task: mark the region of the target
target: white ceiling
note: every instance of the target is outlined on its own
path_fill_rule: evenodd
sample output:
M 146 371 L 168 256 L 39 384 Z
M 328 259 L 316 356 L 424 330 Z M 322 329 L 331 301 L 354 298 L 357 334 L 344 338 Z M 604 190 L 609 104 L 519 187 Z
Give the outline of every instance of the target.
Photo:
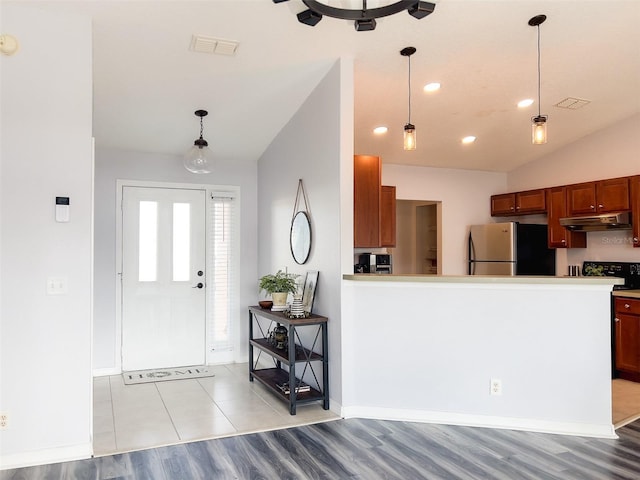
M 339 56 L 355 60 L 355 153 L 380 155 L 388 163 L 499 171 L 509 171 L 640 111 L 640 1 L 530 0 L 434 0 L 436 12 L 418 21 L 404 12 L 379 20 L 375 32 L 355 32 L 352 22 L 325 17 L 315 28 L 298 23 L 295 14 L 307 8 L 298 0 L 275 4 L 270 0 L 105 1 L 21 0 L 22 5 L 76 12 L 93 16 L 94 48 L 94 132 L 97 146 L 149 152 L 182 154 L 200 134 L 195 109 L 208 109 L 203 136 L 217 156 L 225 161 L 254 162 Z M 548 115 L 549 144 L 534 147 L 530 142 L 530 118 L 537 113 L 537 103 L 524 110 L 515 107 L 518 100 L 537 97 L 536 28 L 528 26 L 528 19 L 537 14 L 547 14 L 547 21 L 541 25 L 542 113 Z M 417 126 L 418 150 L 409 153 L 402 150 L 402 128 L 407 120 L 407 59 L 398 53 L 405 45 L 418 48 L 411 60 L 412 122 Z M 188 51 L 193 33 L 240 42 L 235 56 L 213 55 Z M 552 106 L 569 96 L 592 101 L 580 110 L 567 110 Z M 421 87 L 430 80 L 443 83 L 439 93 L 425 94 Z M 358 8 L 362 0 L 324 2 L 336 6 Z M 373 136 L 372 128 L 384 124 L 390 129 L 385 136 Z M 478 136 L 475 145 L 461 145 L 460 139 L 466 135 Z M 392 2 L 368 0 L 369 9 Z

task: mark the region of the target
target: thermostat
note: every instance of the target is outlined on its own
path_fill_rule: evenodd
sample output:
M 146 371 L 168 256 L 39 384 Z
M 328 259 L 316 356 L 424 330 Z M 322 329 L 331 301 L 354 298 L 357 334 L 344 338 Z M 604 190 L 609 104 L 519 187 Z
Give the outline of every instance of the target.
M 69 222 L 70 215 L 69 210 L 70 201 L 69 197 L 56 197 L 55 216 L 55 220 L 58 222 Z

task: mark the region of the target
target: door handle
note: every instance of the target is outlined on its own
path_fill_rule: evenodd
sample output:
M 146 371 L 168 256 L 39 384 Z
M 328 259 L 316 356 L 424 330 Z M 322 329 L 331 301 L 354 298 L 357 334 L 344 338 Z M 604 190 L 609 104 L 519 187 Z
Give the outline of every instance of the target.
M 195 286 L 191 287 L 193 288 L 195 288 L 202 289 L 204 286 L 204 284 L 200 282 L 201 283 L 199 283 Z

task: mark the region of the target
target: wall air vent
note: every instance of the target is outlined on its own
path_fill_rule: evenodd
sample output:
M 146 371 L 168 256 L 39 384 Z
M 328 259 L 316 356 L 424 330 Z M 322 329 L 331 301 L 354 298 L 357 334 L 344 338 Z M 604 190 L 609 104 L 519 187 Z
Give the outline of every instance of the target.
M 202 53 L 226 55 L 235 55 L 235 54 L 240 43 L 234 41 L 218 39 L 213 37 L 202 35 L 192 35 L 190 50 L 195 52 Z
M 581 99 L 572 97 L 568 97 L 554 105 L 555 107 L 567 109 L 575 110 L 583 107 L 592 102 L 589 100 Z

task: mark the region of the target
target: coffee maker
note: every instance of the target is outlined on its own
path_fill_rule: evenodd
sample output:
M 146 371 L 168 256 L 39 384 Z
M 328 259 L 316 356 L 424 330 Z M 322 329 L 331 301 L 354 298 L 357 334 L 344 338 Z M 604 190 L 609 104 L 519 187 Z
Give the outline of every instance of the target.
M 365 273 L 388 274 L 392 274 L 392 266 L 391 255 L 387 254 L 380 254 L 364 253 L 359 255 L 359 262 L 356 266 L 355 273 Z

